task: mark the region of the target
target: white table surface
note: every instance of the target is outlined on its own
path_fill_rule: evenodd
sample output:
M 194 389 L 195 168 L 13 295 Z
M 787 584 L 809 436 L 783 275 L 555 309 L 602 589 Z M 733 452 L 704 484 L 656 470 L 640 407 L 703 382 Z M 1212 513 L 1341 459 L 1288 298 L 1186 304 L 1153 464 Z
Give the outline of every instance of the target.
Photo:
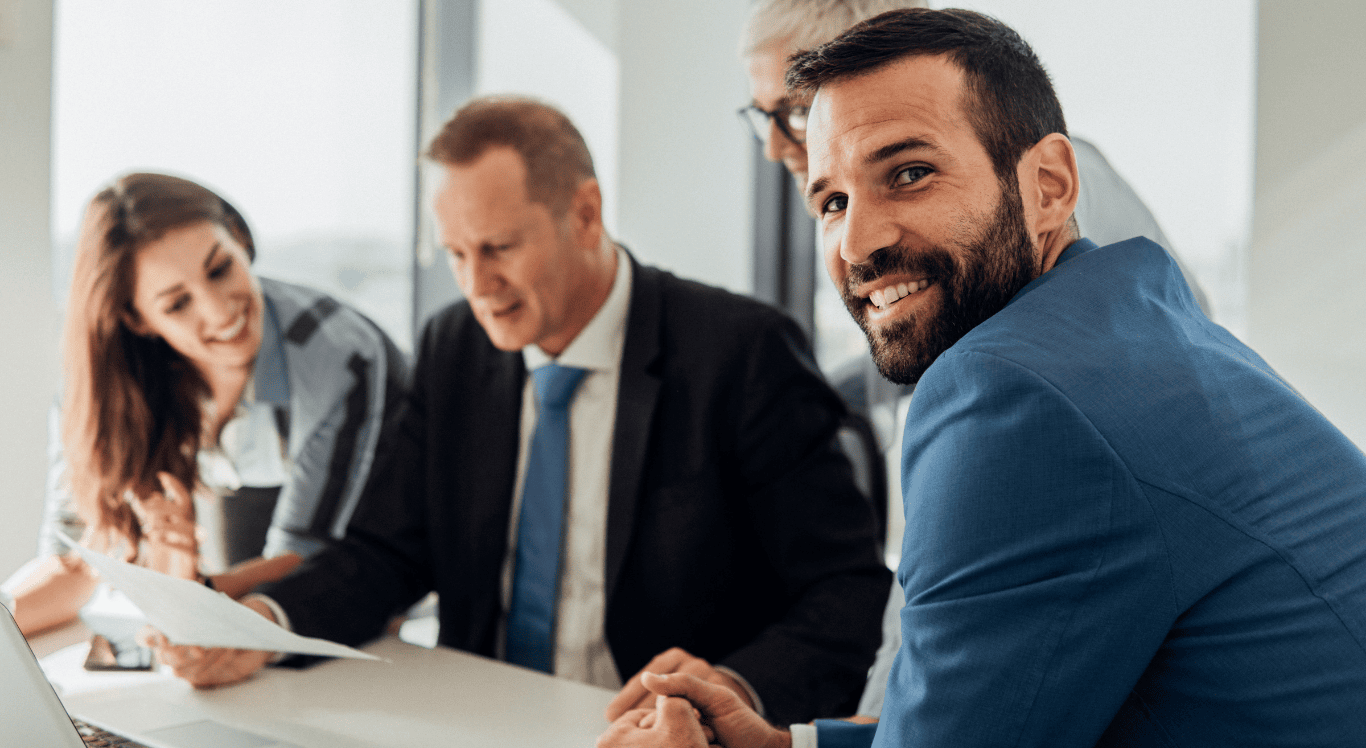
M 602 712 L 615 693 L 450 649 L 429 649 L 387 637 L 362 649 L 392 661 L 331 660 L 305 670 L 269 667 L 242 684 L 199 692 L 166 672 L 144 673 L 87 672 L 81 667 L 89 645 L 80 642 L 52 651 L 63 640 L 53 637 L 82 638 L 68 628 L 32 641 L 44 669 L 70 711 L 103 720 L 115 728 L 136 729 L 139 715 L 106 706 L 111 697 L 133 695 L 151 711 L 173 705 L 191 708 L 225 724 L 247 730 L 264 729 L 305 747 L 418 746 L 590 747 L 608 724 Z

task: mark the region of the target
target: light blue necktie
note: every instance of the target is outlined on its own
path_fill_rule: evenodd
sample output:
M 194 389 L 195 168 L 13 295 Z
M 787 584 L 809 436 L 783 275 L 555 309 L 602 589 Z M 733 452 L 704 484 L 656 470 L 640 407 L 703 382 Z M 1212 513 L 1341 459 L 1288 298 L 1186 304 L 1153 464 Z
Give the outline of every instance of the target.
M 538 405 L 537 416 L 529 453 L 518 526 L 516 561 L 507 627 L 506 661 L 552 674 L 560 558 L 567 484 L 569 408 L 574 392 L 587 370 L 549 364 L 532 372 Z

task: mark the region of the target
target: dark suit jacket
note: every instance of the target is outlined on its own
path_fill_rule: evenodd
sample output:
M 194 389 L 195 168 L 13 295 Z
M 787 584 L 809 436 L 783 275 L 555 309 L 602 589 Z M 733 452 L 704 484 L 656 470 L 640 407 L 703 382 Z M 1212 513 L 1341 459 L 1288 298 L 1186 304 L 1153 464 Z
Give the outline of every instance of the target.
M 783 722 L 851 712 L 879 640 L 879 618 L 890 576 L 879 558 L 872 511 L 854 486 L 849 465 L 832 440 L 844 408 L 816 369 L 800 332 L 788 318 L 763 304 L 635 264 L 613 444 L 606 547 L 606 635 L 620 675 L 628 677 L 673 645 L 740 672 L 758 692 L 772 718 Z M 496 350 L 462 301 L 440 312 L 424 330 L 408 409 L 389 437 L 392 451 L 369 488 L 345 541 L 314 559 L 296 574 L 262 590 L 282 604 L 298 632 L 357 644 L 378 634 L 388 618 L 433 588 L 440 593 L 440 643 L 493 657 L 500 611 L 500 572 L 508 536 L 524 375 L 522 354 Z

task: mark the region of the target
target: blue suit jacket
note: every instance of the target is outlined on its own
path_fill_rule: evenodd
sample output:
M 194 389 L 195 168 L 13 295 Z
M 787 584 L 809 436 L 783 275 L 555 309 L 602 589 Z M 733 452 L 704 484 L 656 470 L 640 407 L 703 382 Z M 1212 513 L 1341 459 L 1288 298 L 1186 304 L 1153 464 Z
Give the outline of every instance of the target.
M 1200 313 L 1175 264 L 1159 246 L 1140 238 L 1099 249 L 1084 239 L 1066 250 L 1058 266 L 1023 289 L 1006 307 L 938 358 L 917 387 L 906 425 L 903 482 L 907 520 L 899 579 L 909 600 L 901 615 L 903 638 L 874 742 L 878 746 L 1366 746 L 1366 457 L 1252 351 Z M 821 732 L 821 746 L 868 743 L 874 729 Z

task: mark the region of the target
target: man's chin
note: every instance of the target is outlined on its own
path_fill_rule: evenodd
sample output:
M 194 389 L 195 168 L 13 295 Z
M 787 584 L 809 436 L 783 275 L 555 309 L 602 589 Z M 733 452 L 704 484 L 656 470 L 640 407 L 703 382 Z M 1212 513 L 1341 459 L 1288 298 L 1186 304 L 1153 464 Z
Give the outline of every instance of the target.
M 916 310 L 923 313 L 907 314 L 875 322 L 870 320 L 866 305 L 859 299 L 852 304 L 846 299 L 849 310 L 855 321 L 865 334 L 875 366 L 883 377 L 896 384 L 909 385 L 917 383 L 924 372 L 941 351 L 929 351 L 934 342 L 926 338 L 939 338 L 926 328 L 926 322 L 931 326 L 937 325 L 942 310 L 937 306 L 928 310 Z
M 493 346 L 498 349 L 506 352 L 519 351 L 532 342 L 531 338 L 515 329 L 510 329 L 510 326 L 494 324 L 487 324 L 481 319 L 481 325 Z
M 871 353 L 875 366 L 883 377 L 896 384 L 903 385 L 915 385 L 938 356 L 939 350 L 931 354 L 919 346 L 906 345 L 904 341 L 889 340 L 885 337 L 869 335 L 869 340 Z

